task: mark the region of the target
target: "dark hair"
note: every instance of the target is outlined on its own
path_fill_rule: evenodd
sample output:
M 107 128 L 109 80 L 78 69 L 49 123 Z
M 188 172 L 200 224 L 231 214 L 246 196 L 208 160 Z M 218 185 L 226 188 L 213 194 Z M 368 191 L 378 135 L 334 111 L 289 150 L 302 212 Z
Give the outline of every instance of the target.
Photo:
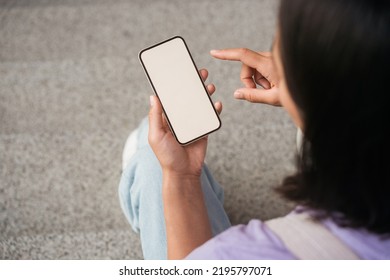
M 331 217 L 341 226 L 361 228 L 380 234 L 390 233 L 390 138 L 390 106 L 387 101 L 390 93 L 390 5 L 388 0 L 282 0 L 279 14 L 280 50 L 286 82 L 293 100 L 297 105 L 304 123 L 304 138 L 301 157 L 298 157 L 298 170 L 296 174 L 285 179 L 278 191 L 289 199 L 311 208 L 320 210 L 321 217 Z

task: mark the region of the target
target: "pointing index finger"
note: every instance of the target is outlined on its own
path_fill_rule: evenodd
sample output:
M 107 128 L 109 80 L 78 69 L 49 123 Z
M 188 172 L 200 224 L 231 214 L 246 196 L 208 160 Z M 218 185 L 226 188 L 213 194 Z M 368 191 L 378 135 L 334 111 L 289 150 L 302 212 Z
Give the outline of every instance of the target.
M 231 48 L 233 49 L 212 50 L 211 49 L 210 54 L 217 59 L 235 61 L 240 61 L 245 64 L 251 67 L 256 69 L 258 65 L 259 59 L 260 61 L 263 57 L 259 54 L 249 49 L 245 48 Z

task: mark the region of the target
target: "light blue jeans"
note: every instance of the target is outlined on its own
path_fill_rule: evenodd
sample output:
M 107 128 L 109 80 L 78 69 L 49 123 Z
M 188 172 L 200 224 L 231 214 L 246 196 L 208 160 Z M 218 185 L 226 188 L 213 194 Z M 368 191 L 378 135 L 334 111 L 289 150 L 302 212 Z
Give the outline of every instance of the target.
M 132 157 L 126 168 L 123 170 L 119 186 L 119 196 L 121 208 L 134 231 L 140 234 L 143 253 L 145 259 L 167 259 L 167 247 L 162 195 L 162 171 L 159 163 L 156 157 L 148 143 L 148 120 L 145 118 L 141 123 L 139 127 L 137 151 Z M 205 164 L 201 176 L 201 183 L 207 209 L 212 232 L 214 236 L 231 226 L 231 224 L 223 207 L 223 190 L 213 177 Z

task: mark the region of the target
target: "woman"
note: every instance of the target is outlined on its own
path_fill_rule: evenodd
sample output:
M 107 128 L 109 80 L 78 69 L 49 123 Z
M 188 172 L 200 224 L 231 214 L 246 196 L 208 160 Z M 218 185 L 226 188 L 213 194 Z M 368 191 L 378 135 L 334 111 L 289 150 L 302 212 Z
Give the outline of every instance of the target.
M 305 132 L 298 160 L 298 172 L 285 180 L 277 191 L 300 206 L 292 214 L 278 220 L 265 223 L 254 219 L 247 225 L 231 226 L 222 205 L 222 190 L 204 164 L 207 142 L 207 137 L 183 148 L 177 143 L 163 120 L 161 106 L 156 96 L 150 98 L 149 128 L 145 120 L 129 138 L 124 152 L 125 166 L 120 185 L 121 206 L 133 229 L 140 233 L 145 258 L 234 259 L 356 258 L 367 259 L 390 259 L 390 206 L 388 199 L 390 192 L 389 162 L 390 152 L 387 137 L 390 133 L 390 112 L 385 101 L 388 90 L 385 83 L 390 62 L 390 6 L 388 1 L 372 0 L 281 0 L 278 29 L 271 53 L 258 53 L 245 49 L 231 49 L 211 51 L 211 55 L 218 59 L 242 61 L 241 78 L 245 87 L 236 91 L 234 97 L 248 101 L 283 106 L 297 126 Z M 219 113 L 222 109 L 222 104 L 217 102 L 215 106 Z M 201 70 L 202 78 L 207 79 L 207 71 Z M 208 85 L 211 94 L 215 91 L 214 85 Z M 311 234 L 298 233 L 305 229 Z M 310 242 L 315 245 L 304 248 Z

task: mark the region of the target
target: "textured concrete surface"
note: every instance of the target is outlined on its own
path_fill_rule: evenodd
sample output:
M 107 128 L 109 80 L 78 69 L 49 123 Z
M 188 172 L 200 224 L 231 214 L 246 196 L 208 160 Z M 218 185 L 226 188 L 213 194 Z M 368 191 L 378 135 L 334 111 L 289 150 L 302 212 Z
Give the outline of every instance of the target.
M 240 63 L 216 61 L 207 54 L 210 49 L 232 47 L 246 47 L 258 50 L 268 50 L 271 44 L 275 26 L 277 5 L 277 0 L 177 0 L 91 1 L 87 0 L 51 1 L 47 0 L 27 1 L 0 1 L 0 259 L 142 259 L 138 236 L 131 231 L 122 214 L 117 200 L 117 186 L 119 181 L 122 148 L 128 134 L 148 112 L 148 99 L 151 91 L 137 58 L 140 49 L 174 35 L 181 35 L 186 39 L 199 68 L 206 67 L 210 70 L 210 80 L 218 87 L 214 99 L 224 102 L 223 128 L 211 136 L 207 159 L 209 166 L 226 191 L 226 209 L 234 224 L 247 222 L 252 218 L 266 219 L 285 214 L 291 207 L 272 192 L 272 188 L 281 182 L 282 178 L 294 170 L 294 126 L 283 109 L 235 101 L 231 95 L 239 85 Z

